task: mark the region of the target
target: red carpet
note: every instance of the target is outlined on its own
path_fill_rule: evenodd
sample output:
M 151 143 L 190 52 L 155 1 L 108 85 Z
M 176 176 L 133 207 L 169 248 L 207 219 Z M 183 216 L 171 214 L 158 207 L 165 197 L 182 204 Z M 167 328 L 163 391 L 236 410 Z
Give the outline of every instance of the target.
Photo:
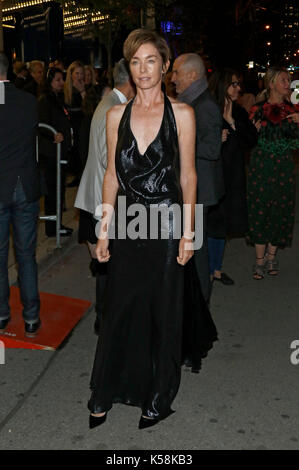
M 20 300 L 19 289 L 15 287 L 11 287 L 10 301 L 11 311 L 11 319 L 6 329 L 0 336 L 0 340 L 4 342 L 6 348 L 36 349 L 51 350 L 55 350 L 69 334 L 90 307 L 91 302 L 79 299 L 40 292 L 41 306 L 40 316 L 42 324 L 35 338 L 26 338 L 24 330 L 24 323 L 22 315 L 23 308 Z

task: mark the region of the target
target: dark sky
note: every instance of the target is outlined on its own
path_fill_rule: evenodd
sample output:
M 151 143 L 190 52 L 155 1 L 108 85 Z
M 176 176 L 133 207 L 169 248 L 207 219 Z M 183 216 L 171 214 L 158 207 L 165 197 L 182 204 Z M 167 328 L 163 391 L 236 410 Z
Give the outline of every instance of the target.
M 279 58 L 280 20 L 279 12 L 284 0 L 264 0 L 251 2 L 252 7 L 245 10 L 244 6 L 248 4 L 248 0 L 239 2 L 232 0 L 219 1 L 211 0 L 201 0 L 196 2 L 189 0 L 183 2 L 177 1 L 177 21 L 181 20 L 183 24 L 183 41 L 177 41 L 178 52 L 187 52 L 193 48 L 198 52 L 203 51 L 209 58 L 212 64 L 232 66 L 246 64 L 250 60 L 254 60 L 260 63 L 265 63 L 269 59 L 273 62 L 277 62 Z M 271 23 L 271 30 L 266 32 L 264 27 L 266 23 Z M 267 49 L 265 46 L 267 41 L 271 41 L 272 47 Z M 241 7 L 237 12 L 236 8 L 237 3 Z M 239 22 L 236 21 L 236 13 L 238 14 Z

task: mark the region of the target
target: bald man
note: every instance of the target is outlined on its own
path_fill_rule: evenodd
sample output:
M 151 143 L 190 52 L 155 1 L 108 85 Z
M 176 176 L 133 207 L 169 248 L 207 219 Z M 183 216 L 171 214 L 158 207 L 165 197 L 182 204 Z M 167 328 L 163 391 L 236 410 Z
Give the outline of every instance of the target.
M 196 161 L 197 179 L 198 183 L 197 188 L 197 203 L 204 205 L 204 228 L 203 247 L 199 250 L 195 251 L 195 263 L 200 280 L 203 294 L 206 300 L 209 301 L 211 292 L 211 286 L 207 242 L 206 224 L 208 209 L 217 203 L 224 194 L 224 186 L 222 170 L 222 165 L 220 157 L 222 140 L 222 116 L 208 89 L 208 85 L 205 66 L 203 61 L 199 55 L 193 53 L 189 53 L 178 56 L 173 65 L 172 81 L 175 85 L 178 95 L 177 99 L 192 106 L 195 110 L 196 122 Z

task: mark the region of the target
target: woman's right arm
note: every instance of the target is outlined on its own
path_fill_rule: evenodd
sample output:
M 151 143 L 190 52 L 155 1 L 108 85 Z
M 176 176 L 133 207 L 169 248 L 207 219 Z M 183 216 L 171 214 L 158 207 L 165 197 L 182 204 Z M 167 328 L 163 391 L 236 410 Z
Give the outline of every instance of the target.
M 120 120 L 124 107 L 118 106 L 113 108 L 107 113 L 106 122 L 107 154 L 107 166 L 103 181 L 102 202 L 102 215 L 100 232 L 96 250 L 97 257 L 99 262 L 105 262 L 109 261 L 110 255 L 108 247 L 109 245 L 108 230 L 112 217 L 119 186 L 115 166 L 115 155 L 117 142 L 118 130 Z

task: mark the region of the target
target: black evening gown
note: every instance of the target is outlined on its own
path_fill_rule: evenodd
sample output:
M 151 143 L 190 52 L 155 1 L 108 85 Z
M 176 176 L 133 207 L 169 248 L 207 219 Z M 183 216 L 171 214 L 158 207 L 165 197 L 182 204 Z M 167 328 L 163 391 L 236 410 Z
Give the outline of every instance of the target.
M 140 407 L 143 415 L 152 418 L 163 419 L 171 413 L 170 407 L 179 389 L 182 364 L 186 358 L 190 364 L 200 369 L 200 359 L 205 356 L 217 337 L 216 329 L 202 295 L 192 260 L 184 267 L 177 263 L 179 240 L 172 237 L 176 221 L 174 216 L 169 223 L 169 239 L 115 239 L 109 265 L 105 304 L 101 327 L 91 379 L 92 394 L 88 406 L 92 413 L 99 413 L 110 410 L 114 403 L 123 403 Z M 141 203 L 148 209 L 153 204 L 183 204 L 179 178 L 179 150 L 176 124 L 171 104 L 165 94 L 163 118 L 159 132 L 144 154 L 139 153 L 137 142 L 129 125 L 133 100 L 127 105 L 119 126 L 115 160 L 117 177 L 120 185 L 119 195 L 126 196 L 127 207 L 132 203 Z M 186 320 L 182 320 L 186 310 Z

